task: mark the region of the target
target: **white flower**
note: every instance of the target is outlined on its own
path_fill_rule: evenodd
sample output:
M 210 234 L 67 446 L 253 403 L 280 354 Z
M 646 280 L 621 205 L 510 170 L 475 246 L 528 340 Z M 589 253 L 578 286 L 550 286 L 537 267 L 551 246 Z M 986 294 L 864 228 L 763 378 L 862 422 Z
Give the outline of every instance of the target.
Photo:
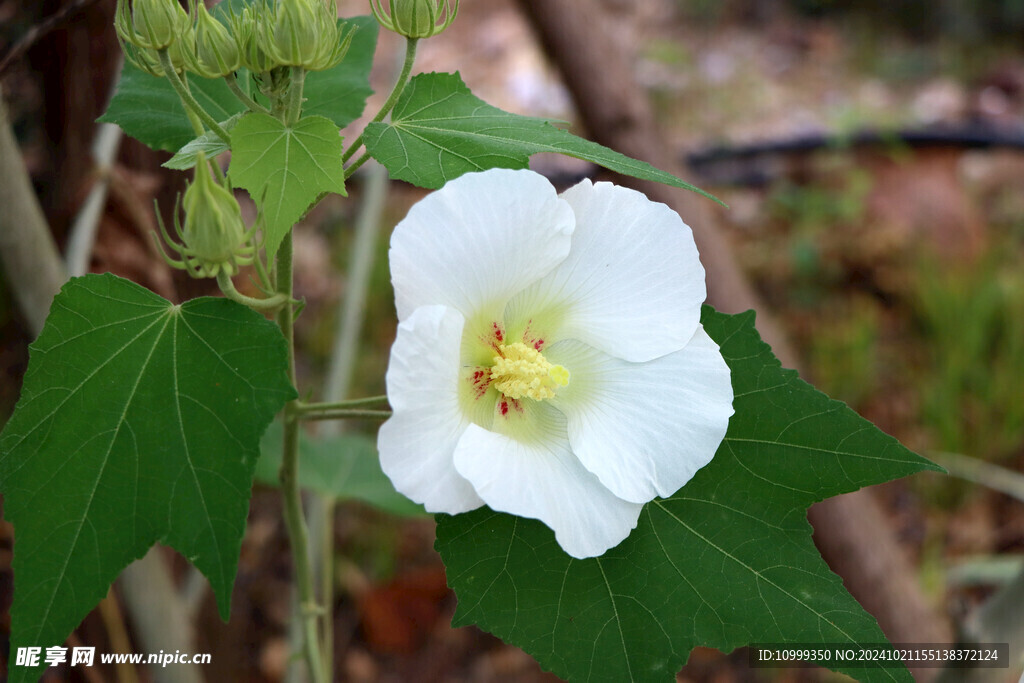
M 390 257 L 399 324 L 386 379 L 393 416 L 381 427 L 378 442 L 382 466 L 398 490 L 433 512 L 460 513 L 488 504 L 492 509 L 544 521 L 566 553 L 578 558 L 600 555 L 626 538 L 636 524 L 643 503 L 673 494 L 711 460 L 725 434 L 733 399 L 729 368 L 698 320 L 706 293 L 704 274 L 690 229 L 667 207 L 621 186 L 585 181 L 559 196 L 544 177 L 529 171 L 492 170 L 460 177 L 416 204 L 392 235 Z

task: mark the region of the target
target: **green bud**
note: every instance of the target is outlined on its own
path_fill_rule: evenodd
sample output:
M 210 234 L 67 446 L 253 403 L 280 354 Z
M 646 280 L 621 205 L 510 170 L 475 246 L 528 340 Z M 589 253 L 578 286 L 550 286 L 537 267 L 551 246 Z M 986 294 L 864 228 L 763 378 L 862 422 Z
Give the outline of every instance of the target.
M 178 38 L 185 25 L 190 23 L 188 15 L 176 0 L 132 0 L 130 13 L 127 6 L 127 0 L 119 0 L 115 21 L 115 25 L 120 39 L 140 48 L 157 50 L 169 48 Z
M 239 49 L 234 39 L 223 24 L 211 16 L 201 1 L 197 6 L 197 19 L 195 29 L 195 58 L 190 65 L 193 71 L 205 78 L 219 78 L 239 69 L 241 62 Z
M 190 68 L 195 61 L 194 57 L 196 49 L 196 37 L 195 30 L 190 21 L 183 25 L 176 40 L 172 43 L 168 49 L 168 55 L 175 71 L 180 74 Z
M 454 8 L 449 0 L 370 0 L 371 9 L 378 22 L 385 28 L 408 38 L 416 39 L 427 38 L 439 34 L 450 26 L 458 12 L 459 0 L 455 0 Z M 384 6 L 387 1 L 390 12 L 386 12 Z
M 245 7 L 241 13 L 231 13 L 231 32 L 234 37 L 239 53 L 241 64 L 255 74 L 261 74 L 269 71 L 279 65 L 264 50 L 261 43 L 257 16 L 251 7 Z
M 317 4 L 323 9 L 323 3 L 318 0 L 277 0 L 273 19 L 264 24 L 261 38 L 264 49 L 271 58 L 281 65 L 303 66 L 314 61 L 318 53 L 319 30 L 317 11 Z
M 356 28 L 344 23 L 339 26 L 337 14 L 322 12 L 318 15 L 319 37 L 317 47 L 317 52 L 313 59 L 304 65 L 307 70 L 318 71 L 329 69 L 341 62 L 350 47 Z
M 154 50 L 139 48 L 130 43 L 123 42 L 122 47 L 126 60 L 141 70 L 153 76 L 161 78 L 165 76 L 163 69 Z
M 180 235 L 185 244 L 181 251 L 190 273 L 197 277 L 215 277 L 222 268 L 229 275 L 236 274 L 239 266 L 250 262 L 255 249 L 248 243 L 251 235 L 246 232 L 239 205 L 233 194 L 213 180 L 204 153 L 198 152 L 194 180 L 185 191 L 182 203 L 185 213 L 184 225 Z

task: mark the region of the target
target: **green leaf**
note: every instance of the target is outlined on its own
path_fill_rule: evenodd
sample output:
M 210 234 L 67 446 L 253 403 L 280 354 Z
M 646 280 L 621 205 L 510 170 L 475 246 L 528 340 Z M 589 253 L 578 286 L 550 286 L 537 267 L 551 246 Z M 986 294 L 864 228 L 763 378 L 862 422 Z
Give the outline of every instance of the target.
M 388 169 L 391 176 L 426 188 L 435 189 L 464 173 L 493 168 L 527 168 L 530 155 L 542 152 L 559 153 L 592 162 L 618 173 L 691 190 L 720 203 L 716 198 L 668 173 L 555 127 L 550 121 L 508 113 L 487 104 L 472 94 L 458 74 L 431 73 L 415 76 L 402 93 L 392 113 L 390 122 L 369 123 L 363 135 L 367 151 Z
M 303 431 L 300 435 L 299 456 L 299 482 L 301 487 L 338 500 L 358 500 L 395 515 L 417 516 L 426 514 L 424 508 L 397 492 L 381 468 L 374 440 L 362 434 L 346 434 L 323 438 L 312 438 Z M 261 440 L 262 454 L 256 465 L 255 479 L 269 486 L 279 486 L 278 471 L 281 463 L 283 431 L 280 422 L 273 422 Z
M 235 185 L 247 189 L 257 203 L 265 220 L 267 257 L 272 257 L 284 236 L 322 193 L 333 192 L 345 195 L 343 166 L 341 159 L 342 140 L 338 126 L 322 116 L 303 117 L 291 127 L 275 118 L 261 113 L 248 113 L 237 123 L 231 134 L 233 153 L 228 173 Z
M 186 170 L 192 168 L 196 165 L 198 152 L 203 151 L 207 159 L 212 159 L 224 152 L 228 151 L 229 147 L 220 137 L 210 131 L 200 136 L 195 138 L 178 150 L 172 158 L 162 164 L 163 167 L 175 170 Z M 236 114 L 227 120 L 219 123 L 229 134 L 242 115 Z
M 702 321 L 732 370 L 735 412 L 717 456 L 675 495 L 646 504 L 636 529 L 623 543 L 597 558 L 577 561 L 563 552 L 543 523 L 482 509 L 456 516 L 438 515 L 437 544 L 459 602 L 453 625 L 475 624 L 526 650 L 548 669 L 569 680 L 672 681 L 694 647 L 707 646 L 726 652 L 751 643 L 885 643 L 875 619 L 863 610 L 824 563 L 813 544 L 805 508 L 820 499 L 937 466 L 912 453 L 841 403 L 830 399 L 781 366 L 754 330 L 752 313 L 730 316 L 705 308 Z M 913 681 L 905 669 L 853 669 L 835 665 L 837 669 L 865 681 Z
M 0 471 L 6 518 L 13 523 L 16 537 L 11 647 L 59 645 L 102 598 L 119 572 L 158 541 L 176 549 L 210 579 L 222 618 L 227 618 L 261 434 L 285 401 L 297 395 L 287 379 L 287 350 L 284 338 L 272 323 L 242 305 L 220 298 L 200 298 L 178 306 L 131 282 L 106 274 L 71 279 L 57 295 L 42 333 L 34 344 L 20 402 L 0 437 Z M 18 667 L 11 670 L 11 682 L 35 677 L 40 672 Z
M 380 26 L 372 16 L 361 16 L 346 20 L 346 24 L 355 27 L 355 33 L 348 51 L 340 64 L 326 71 L 309 72 L 306 76 L 303 94 L 306 101 L 303 106 L 303 116 L 318 115 L 326 117 L 342 129 L 362 115 L 368 97 L 373 94 L 369 81 Z
M 106 111 L 98 120 L 119 125 L 125 133 L 154 149 L 175 152 L 195 138 L 195 132 L 176 93 L 166 78 L 153 77 L 125 61 L 116 92 Z M 202 107 L 217 121 L 224 121 L 245 109 L 222 79 L 205 79 L 189 74 L 188 83 L 191 92 Z

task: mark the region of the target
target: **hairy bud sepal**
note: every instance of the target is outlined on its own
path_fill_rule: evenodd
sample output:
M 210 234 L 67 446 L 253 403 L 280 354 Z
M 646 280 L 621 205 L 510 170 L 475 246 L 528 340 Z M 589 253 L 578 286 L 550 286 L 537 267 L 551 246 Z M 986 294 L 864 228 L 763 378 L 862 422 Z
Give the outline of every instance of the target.
M 241 65 L 240 50 L 235 40 L 224 25 L 210 15 L 203 4 L 199 3 L 197 7 L 197 15 L 195 27 L 195 51 L 191 54 L 194 58 L 190 60 L 189 66 L 192 71 L 205 78 L 219 78 L 238 70 Z
M 280 65 L 303 66 L 315 56 L 317 39 L 317 19 L 316 4 L 323 4 L 318 0 L 277 0 L 272 21 L 263 24 L 263 38 L 265 51 Z
M 387 29 L 411 39 L 429 38 L 440 33 L 449 27 L 456 17 L 459 6 L 459 0 L 455 0 L 453 7 L 451 0 L 371 0 L 371 9 L 378 22 Z
M 191 24 L 189 16 L 176 0 L 132 0 L 129 10 L 128 0 L 119 0 L 115 17 L 115 26 L 118 36 L 122 43 L 127 43 L 141 49 L 157 50 L 166 49 L 176 42 Z
M 251 7 L 246 7 L 240 13 L 236 13 L 232 10 L 230 16 L 231 32 L 236 42 L 240 57 L 241 64 L 254 74 L 259 75 L 271 71 L 274 67 L 278 66 L 264 50 L 259 35 L 259 23 L 256 14 Z
M 172 240 L 161 220 L 160 227 L 164 238 L 170 248 L 183 258 L 179 260 L 164 254 L 164 259 L 173 267 L 186 271 L 194 278 L 212 278 L 221 273 L 231 276 L 237 273 L 240 267 L 253 263 L 258 250 L 253 240 L 255 229 L 246 230 L 238 202 L 230 191 L 213 180 L 204 152 L 198 152 L 194 181 L 186 189 L 181 203 L 185 216 L 183 226 L 175 213 L 175 229 L 181 244 Z
M 346 29 L 345 24 L 339 25 L 336 7 L 332 0 L 277 0 L 272 11 L 259 17 L 255 31 L 259 45 L 275 65 L 296 66 L 312 71 L 326 70 L 340 63 L 348 49 L 354 31 Z

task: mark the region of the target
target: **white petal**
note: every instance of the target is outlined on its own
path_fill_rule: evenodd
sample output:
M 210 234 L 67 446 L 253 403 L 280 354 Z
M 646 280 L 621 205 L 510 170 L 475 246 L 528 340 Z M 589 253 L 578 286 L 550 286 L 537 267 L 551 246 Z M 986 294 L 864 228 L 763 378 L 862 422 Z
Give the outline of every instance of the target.
M 552 403 L 566 414 L 570 444 L 583 465 L 619 498 L 639 503 L 674 494 L 702 467 L 711 461 L 725 435 L 732 408 L 733 395 L 730 371 L 714 342 L 700 325 L 689 344 L 681 350 L 644 363 L 632 363 L 615 358 L 573 340 L 553 345 L 547 354 L 550 360 L 565 365 L 571 373 L 569 385 L 559 390 Z
M 484 310 L 497 321 L 510 297 L 547 273 L 564 259 L 569 250 L 575 220 L 568 204 L 559 198 L 550 183 L 541 175 L 525 170 L 494 169 L 489 171 L 463 175 L 417 203 L 395 229 L 391 239 L 390 262 L 399 319 L 403 320 L 419 305 L 440 304 L 455 308 L 469 320 Z
M 701 305 L 706 297 L 705 274 L 689 227 L 666 205 L 653 202 L 639 192 L 607 183 L 584 181 L 560 195 L 574 208 L 576 223 L 570 254 L 553 272 L 511 301 L 506 316 L 510 330 L 517 330 L 533 319 L 529 338 L 563 339 L 574 338 L 617 357 L 632 361 L 645 361 L 682 348 L 692 336 L 699 323 Z
M 431 512 L 459 513 L 480 507 L 483 503 L 469 482 L 457 473 L 453 461 L 453 454 L 457 443 L 469 424 L 460 410 L 457 392 L 460 342 L 465 319 L 457 312 L 442 306 L 427 306 L 416 309 L 399 325 L 386 376 L 387 394 L 394 413 L 381 427 L 378 434 L 378 446 L 382 468 L 399 492 L 423 505 Z
M 542 420 L 537 428 L 545 433 L 542 440 L 522 442 L 505 435 L 486 430 L 474 424 L 469 426 L 456 448 L 455 462 L 459 472 L 472 482 L 482 499 L 493 509 L 521 516 L 539 519 L 554 530 L 557 542 L 569 554 L 577 558 L 597 556 L 624 540 L 636 525 L 642 506 L 624 501 L 611 494 L 590 472 L 586 471 L 572 453 L 566 440 L 564 416 L 545 406 L 546 410 L 536 410 L 532 416 Z

